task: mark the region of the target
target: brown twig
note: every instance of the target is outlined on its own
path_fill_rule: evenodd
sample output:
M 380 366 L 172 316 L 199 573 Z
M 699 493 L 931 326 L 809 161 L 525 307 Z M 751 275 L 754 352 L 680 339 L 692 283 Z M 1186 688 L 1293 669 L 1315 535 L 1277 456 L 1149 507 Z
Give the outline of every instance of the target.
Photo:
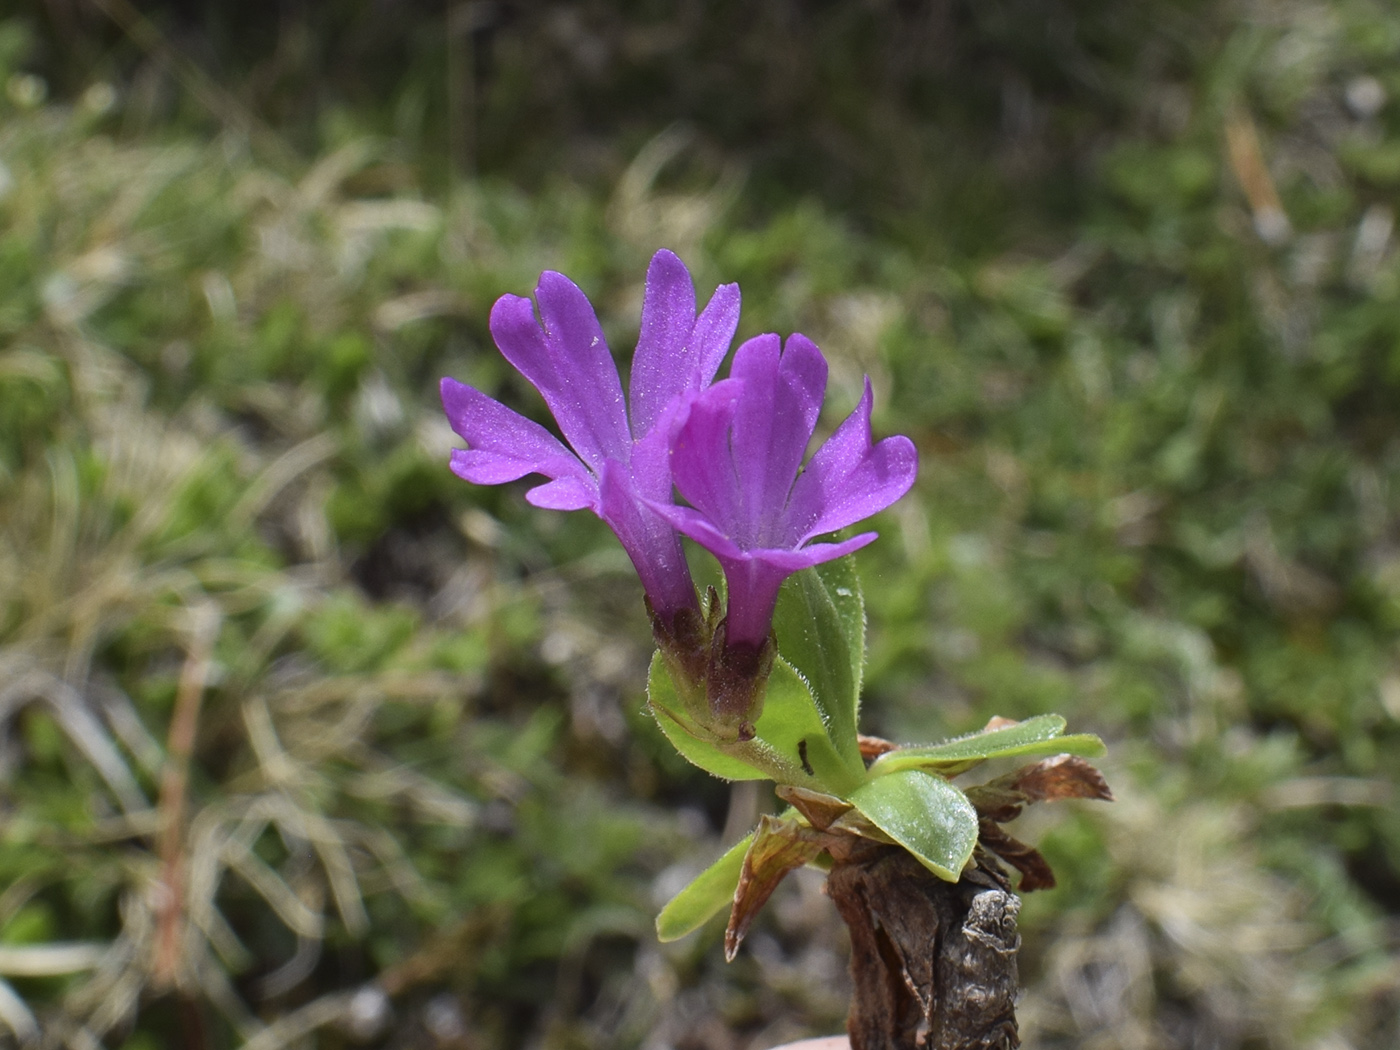
M 984 855 L 954 884 L 936 877 L 902 849 L 869 843 L 837 859 L 825 887 L 851 932 L 854 993 L 847 1026 L 852 1050 L 1013 1050 L 1020 1045 L 1014 1010 L 1018 976 L 1016 955 L 1021 940 L 1015 926 L 1020 904 L 996 863 Z

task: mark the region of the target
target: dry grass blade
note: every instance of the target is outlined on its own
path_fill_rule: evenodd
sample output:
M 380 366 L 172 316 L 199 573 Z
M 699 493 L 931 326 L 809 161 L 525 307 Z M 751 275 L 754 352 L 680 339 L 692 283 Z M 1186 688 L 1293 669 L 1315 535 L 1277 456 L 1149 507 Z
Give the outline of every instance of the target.
M 1291 234 L 1291 225 L 1265 160 L 1257 129 L 1248 112 L 1237 108 L 1230 113 L 1225 126 L 1227 154 L 1231 166 L 1248 200 L 1257 234 L 1268 243 L 1280 243 Z
M 286 794 L 278 795 L 278 829 L 309 843 L 318 855 L 328 880 L 341 919 L 352 932 L 361 932 L 367 928 L 368 920 L 352 862 L 335 822 L 327 820 L 312 808 L 294 800 L 305 778 L 305 767 L 296 761 L 281 747 L 266 704 L 258 697 L 244 706 L 245 723 L 261 768 L 269 783 L 283 789 Z
M 0 692 L 0 731 L 20 707 L 33 701 L 42 701 L 50 708 L 56 721 L 105 782 L 124 811 L 131 815 L 148 809 L 149 804 L 131 772 L 99 721 L 91 712 L 85 699 L 76 689 L 51 674 L 36 670 L 23 672 Z
M 346 749 L 347 754 L 365 771 L 347 778 L 345 791 L 367 800 L 401 799 L 413 806 L 426 820 L 464 829 L 474 826 L 479 816 L 480 804 L 403 764 L 377 752 L 357 741 Z
M 0 1020 L 21 1044 L 27 1045 L 39 1037 L 39 1028 L 37 1019 L 8 983 L 0 978 Z
M 141 994 L 147 985 L 148 973 L 147 967 L 154 929 L 153 917 L 142 893 L 128 892 L 123 894 L 120 908 L 122 931 L 108 947 L 89 981 L 75 988 L 65 1000 L 65 1013 L 69 1018 L 79 1019 L 84 1026 L 100 1036 L 130 1022 L 136 1014 Z
M 94 943 L 49 943 L 24 946 L 0 945 L 0 977 L 45 977 L 60 976 L 92 970 L 100 964 L 107 949 L 106 945 Z
M 214 116 L 231 129 L 246 135 L 273 156 L 283 160 L 289 159 L 289 151 L 279 136 L 269 129 L 231 94 L 208 76 L 202 68 L 172 45 L 158 28 L 127 0 L 90 0 L 143 50 L 164 65 L 171 66 L 189 93 Z
M 247 528 L 278 494 L 298 477 L 335 455 L 339 449 L 338 441 L 329 434 L 321 433 L 302 441 L 275 459 L 251 483 L 238 503 L 229 514 L 235 528 Z
M 153 775 L 159 773 L 164 763 L 164 752 L 159 743 L 147 728 L 131 699 L 122 691 L 108 683 L 104 683 L 91 689 L 105 721 L 117 738 L 145 772 Z
M 1300 953 L 1317 944 L 1323 931 L 1304 920 L 1305 903 L 1297 891 L 1276 877 L 1264 876 L 1244 830 L 1249 819 L 1243 810 L 1224 812 L 1206 805 L 1168 812 L 1153 799 L 1136 793 L 1093 815 L 1106 832 L 1111 864 L 1128 875 L 1127 902 L 1097 931 L 1052 939 L 1047 968 L 1053 987 L 1033 989 L 1024 1016 L 1027 1042 L 1050 1042 L 1055 1035 L 1088 1041 L 1082 1044 L 1149 1048 L 1166 1044 L 1165 1012 L 1153 989 L 1158 980 L 1176 989 L 1190 1004 L 1191 1032 L 1178 1033 L 1186 1045 L 1264 1046 L 1274 1050 L 1298 1050 L 1307 1045 L 1301 1035 L 1317 1017 L 1323 991 L 1295 966 Z
M 218 908 L 211 902 L 190 911 L 190 921 L 204 935 L 213 951 L 223 962 L 230 972 L 241 973 L 256 963 L 256 958 L 239 937 Z
M 281 966 L 264 976 L 258 983 L 259 994 L 265 998 L 275 998 L 286 994 L 311 977 L 321 957 L 322 939 L 298 936 L 295 952 Z
M 296 1043 L 317 1030 L 339 1020 L 345 1016 L 353 998 L 353 993 L 333 993 L 317 999 L 280 1019 L 243 1044 L 241 1050 L 281 1050 Z
M 309 940 L 319 940 L 323 932 L 323 918 L 320 912 L 309 907 L 293 889 L 276 872 L 236 839 L 230 839 L 225 845 L 223 861 L 258 893 L 285 925 L 300 937 Z
M 187 958 L 190 987 L 199 991 L 203 996 L 223 1017 L 241 1039 L 251 1039 L 266 1027 L 249 1009 L 230 980 L 228 973 L 209 952 L 205 943 L 197 938 L 192 938 Z

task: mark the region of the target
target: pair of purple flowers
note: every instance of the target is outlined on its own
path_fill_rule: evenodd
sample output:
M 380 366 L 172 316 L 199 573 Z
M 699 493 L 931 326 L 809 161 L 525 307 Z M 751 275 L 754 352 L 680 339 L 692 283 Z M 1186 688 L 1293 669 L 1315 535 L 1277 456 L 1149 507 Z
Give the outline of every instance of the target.
M 490 330 L 502 354 L 542 395 L 570 448 L 540 426 L 469 386 L 447 377 L 441 387 L 445 413 L 469 448 L 452 453 L 453 472 L 476 484 L 499 484 L 536 472 L 551 480 L 526 493 L 535 506 L 559 510 L 591 509 L 613 529 L 637 569 L 647 596 L 658 641 L 671 666 L 693 682 L 704 679 L 714 715 L 745 725 L 772 661 L 771 623 L 781 584 L 792 573 L 851 553 L 876 538 L 868 532 L 837 543 L 812 543 L 813 538 L 845 528 L 889 506 L 912 486 L 918 464 L 914 445 L 902 435 L 872 442 L 870 381 L 857 407 L 802 468 L 825 394 L 828 367 L 817 346 L 801 335 L 759 335 L 738 347 L 727 380 L 713 381 L 737 329 L 740 301 L 738 285 L 722 285 L 699 313 L 691 275 L 677 256 L 662 249 L 649 265 L 628 400 L 592 306 L 581 290 L 560 273 L 544 272 L 534 293 L 539 316 L 528 298 L 504 295 L 491 310 Z M 726 617 L 704 617 L 684 556 L 681 533 L 708 549 L 724 568 L 728 594 Z M 690 505 L 676 504 L 673 489 Z

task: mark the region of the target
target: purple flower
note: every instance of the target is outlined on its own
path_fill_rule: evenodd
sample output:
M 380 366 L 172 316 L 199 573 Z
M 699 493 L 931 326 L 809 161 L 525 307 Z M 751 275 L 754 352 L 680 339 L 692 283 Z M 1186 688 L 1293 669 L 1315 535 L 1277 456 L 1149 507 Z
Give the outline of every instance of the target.
M 734 653 L 758 653 L 767 641 L 780 585 L 789 574 L 856 551 L 877 537 L 871 531 L 837 543 L 811 543 L 815 537 L 840 530 L 889 506 L 911 488 L 917 471 L 917 453 L 910 439 L 897 435 L 872 444 L 870 420 L 872 395 L 868 377 L 858 406 L 801 470 L 802 461 L 816 424 L 827 382 L 827 365 L 819 349 L 803 335 L 793 334 L 782 348 L 778 335 L 768 334 L 747 341 L 736 352 L 729 379 L 716 384 L 695 400 L 672 442 L 672 470 L 676 486 L 691 507 L 652 505 L 674 526 L 709 550 L 720 561 L 729 587 L 724 647 Z
M 581 290 L 560 273 L 544 272 L 535 291 L 539 318 L 530 299 L 512 295 L 501 296 L 491 312 L 490 329 L 501 354 L 541 393 L 569 447 L 541 426 L 473 388 L 449 378 L 442 379 L 441 394 L 448 419 L 469 448 L 452 452 L 451 467 L 460 477 L 477 484 L 500 484 L 534 473 L 550 479 L 525 494 L 534 506 L 559 510 L 591 509 L 614 530 L 637 570 L 655 615 L 669 629 L 683 610 L 698 613 L 698 602 L 677 533 L 652 507 L 671 501 L 670 441 L 691 400 L 711 383 L 737 328 L 740 299 L 737 284 L 721 285 L 699 316 L 691 276 L 677 256 L 663 249 L 653 257 L 646 278 L 639 339 L 632 365 L 630 400 L 625 407 L 618 373 L 593 308 Z

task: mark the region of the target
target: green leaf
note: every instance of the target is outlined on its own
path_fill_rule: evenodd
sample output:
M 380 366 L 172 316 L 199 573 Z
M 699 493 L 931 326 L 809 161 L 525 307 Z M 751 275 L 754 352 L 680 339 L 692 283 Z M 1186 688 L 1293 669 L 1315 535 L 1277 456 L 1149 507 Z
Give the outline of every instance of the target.
M 715 776 L 730 780 L 771 779 L 843 796 L 863 780 L 863 775 L 854 772 L 832 746 L 807 684 L 781 657 L 776 660 L 768 682 L 763 711 L 755 726 L 756 739 L 742 743 L 716 741 L 687 717 L 660 654 L 653 658 L 648 681 L 648 694 L 658 725 L 683 757 Z
M 657 917 L 656 926 L 659 939 L 663 942 L 674 941 L 697 929 L 723 908 L 732 904 L 742 871 L 745 857 L 755 834 L 750 833 L 732 847 L 670 900 Z
M 852 770 L 863 772 L 857 741 L 857 719 L 864 660 L 865 620 L 863 599 L 853 559 L 847 556 L 794 574 L 783 585 L 773 619 L 781 657 L 789 662 L 808 683 L 833 746 Z
M 975 733 L 937 745 L 897 749 L 881 756 L 871 767 L 870 774 L 875 777 L 910 769 L 927 769 L 950 775 L 962 772 L 989 758 L 1050 753 L 1069 753 L 1092 757 L 1103 754 L 1106 750 L 1101 740 L 1092 734 L 1062 735 L 1066 721 L 1058 715 L 1042 715 L 1002 728 Z
M 706 740 L 700 735 L 703 731 L 692 725 L 684 713 L 684 709 L 660 652 L 654 654 L 649 671 L 647 689 L 650 706 L 660 728 L 680 754 L 693 764 L 717 777 L 728 780 L 756 780 L 769 778 L 766 772 L 721 750 L 717 745 Z
M 928 869 L 947 881 L 957 881 L 978 840 L 978 816 L 964 793 L 939 776 L 913 769 L 897 771 L 867 782 L 849 795 L 848 800 L 877 827 L 907 849 Z
M 826 724 L 805 680 L 780 656 L 775 662 L 769 681 L 762 715 L 755 726 L 758 740 L 796 768 L 782 781 L 843 797 L 864 780 L 863 764 L 857 773 L 836 749 L 827 733 Z

